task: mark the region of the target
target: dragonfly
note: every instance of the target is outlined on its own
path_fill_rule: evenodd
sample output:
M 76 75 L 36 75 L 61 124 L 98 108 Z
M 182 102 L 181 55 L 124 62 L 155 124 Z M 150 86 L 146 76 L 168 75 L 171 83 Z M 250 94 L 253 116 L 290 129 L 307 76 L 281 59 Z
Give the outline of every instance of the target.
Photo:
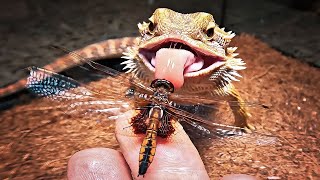
M 217 110 L 217 107 L 209 104 L 214 103 L 222 103 L 219 99 L 209 99 L 199 96 L 182 96 L 174 93 L 174 87 L 172 83 L 164 79 L 154 79 L 149 86 L 141 83 L 134 77 L 98 63 L 84 58 L 80 55 L 60 47 L 54 47 L 62 50 L 83 63 L 79 67 L 84 70 L 87 76 L 93 78 L 109 78 L 108 83 L 103 84 L 99 84 L 99 88 L 83 83 L 72 78 L 37 67 L 29 67 L 30 74 L 26 85 L 27 89 L 38 96 L 47 98 L 60 103 L 57 108 L 63 109 L 66 114 L 81 114 L 86 115 L 98 113 L 105 114 L 106 117 L 112 117 L 129 109 L 134 109 L 137 113 L 131 120 L 131 127 L 135 134 L 145 134 L 139 153 L 139 169 L 138 176 L 146 174 L 148 168 L 151 164 L 155 155 L 157 143 L 157 137 L 163 138 L 167 138 L 175 133 L 174 123 L 178 122 L 190 126 L 203 134 L 218 137 L 242 136 L 244 129 L 242 128 L 219 123 L 207 117 L 201 116 L 203 108 L 207 111 Z M 245 102 L 250 105 L 255 105 L 252 103 Z

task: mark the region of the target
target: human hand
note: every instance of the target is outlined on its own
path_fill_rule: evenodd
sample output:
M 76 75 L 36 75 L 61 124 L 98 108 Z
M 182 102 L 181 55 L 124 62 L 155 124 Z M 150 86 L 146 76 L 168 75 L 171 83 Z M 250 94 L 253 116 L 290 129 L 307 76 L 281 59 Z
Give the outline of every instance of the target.
M 89 149 L 78 152 L 71 157 L 68 164 L 68 179 L 83 179 L 87 180 L 92 179 L 119 179 L 123 180 L 137 178 L 139 163 L 138 158 L 141 145 L 144 135 L 135 135 L 130 129 L 125 127 L 130 126 L 127 119 L 131 116 L 127 112 L 116 121 L 116 137 L 119 143 L 121 150 L 121 152 L 112 149 L 104 148 L 97 148 Z M 157 138 L 157 145 L 156 154 L 153 161 L 147 171 L 144 178 L 141 176 L 137 179 L 176 179 L 202 179 L 200 180 L 209 179 L 209 177 L 203 163 L 197 150 L 179 123 L 176 123 L 176 132 L 167 139 Z

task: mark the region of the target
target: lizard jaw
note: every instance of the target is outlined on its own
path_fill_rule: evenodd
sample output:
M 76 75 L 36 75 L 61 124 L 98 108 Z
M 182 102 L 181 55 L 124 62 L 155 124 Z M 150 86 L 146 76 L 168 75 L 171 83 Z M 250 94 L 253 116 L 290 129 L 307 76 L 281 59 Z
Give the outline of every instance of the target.
M 206 51 L 201 48 L 194 45 L 193 44 L 183 40 L 180 38 L 166 38 L 162 40 L 154 43 L 150 43 L 143 46 L 139 48 L 139 56 L 142 60 L 144 64 L 148 67 L 148 69 L 154 72 L 156 71 L 155 67 L 156 55 L 159 50 L 164 48 L 173 49 L 184 51 L 188 51 L 194 54 L 195 58 L 194 62 L 185 67 L 183 75 L 185 77 L 196 77 L 202 75 L 208 74 L 219 67 L 225 64 L 225 57 L 220 55 L 214 54 L 211 52 Z M 194 66 L 191 66 L 196 63 L 198 63 Z M 202 66 L 198 64 L 203 64 Z

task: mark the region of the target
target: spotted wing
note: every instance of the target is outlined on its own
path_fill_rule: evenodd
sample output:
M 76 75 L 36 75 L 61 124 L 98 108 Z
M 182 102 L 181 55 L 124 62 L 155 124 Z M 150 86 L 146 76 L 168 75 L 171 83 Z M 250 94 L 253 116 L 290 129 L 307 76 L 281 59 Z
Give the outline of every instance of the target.
M 102 90 L 95 87 L 100 85 L 99 81 L 95 83 L 85 85 L 69 77 L 64 76 L 47 70 L 36 67 L 29 67 L 30 75 L 26 85 L 27 89 L 38 96 L 48 98 L 46 99 L 54 100 L 56 104 L 51 104 L 50 108 L 54 108 L 63 110 L 67 114 L 80 114 L 95 113 L 116 114 L 122 112 L 130 107 L 130 102 L 125 96 L 126 87 L 118 88 L 115 86 L 109 86 L 108 89 Z M 104 85 L 106 83 L 100 82 Z

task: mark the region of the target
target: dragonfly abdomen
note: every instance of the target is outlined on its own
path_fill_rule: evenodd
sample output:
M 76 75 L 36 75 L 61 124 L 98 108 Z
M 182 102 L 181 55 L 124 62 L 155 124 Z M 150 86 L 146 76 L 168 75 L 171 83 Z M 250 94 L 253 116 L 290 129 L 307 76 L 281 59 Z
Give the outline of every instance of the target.
M 160 121 L 163 115 L 163 111 L 160 106 L 155 106 L 150 109 L 149 118 L 149 122 L 145 137 L 142 142 L 139 154 L 139 169 L 138 176 L 140 175 L 144 175 L 152 162 L 155 155 L 156 149 L 156 142 L 157 132 L 159 127 Z

